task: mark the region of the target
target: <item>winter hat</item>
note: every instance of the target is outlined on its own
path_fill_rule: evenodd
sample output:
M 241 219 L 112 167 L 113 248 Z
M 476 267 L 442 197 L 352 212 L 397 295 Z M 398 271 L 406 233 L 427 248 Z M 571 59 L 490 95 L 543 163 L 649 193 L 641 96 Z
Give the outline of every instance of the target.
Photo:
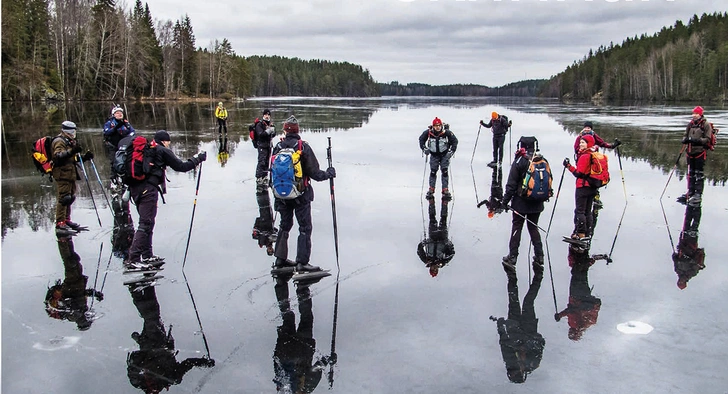
M 122 112 L 122 114 L 124 113 L 123 109 L 121 107 L 117 106 L 115 106 L 111 111 L 111 116 L 115 116 L 113 115 L 117 112 Z
M 263 116 L 267 115 L 271 115 L 271 111 L 268 109 L 264 109 L 262 115 L 263 113 Z
M 704 112 L 703 108 L 700 106 L 696 106 L 693 110 L 692 112 L 695 113 L 700 114 L 698 115 L 703 116 L 703 112 Z
M 220 107 L 224 106 L 223 105 L 223 102 L 218 102 L 217 106 L 218 105 Z
M 442 120 L 437 117 L 436 116 L 432 122 L 432 124 L 433 126 L 438 125 L 442 125 Z
M 493 113 L 492 111 L 491 118 L 493 119 L 497 119 L 499 115 L 498 114 L 498 113 L 494 111 Z
M 61 127 L 62 132 L 74 138 L 75 138 L 76 134 L 76 130 L 77 128 L 75 123 L 71 121 L 66 121 L 62 122 Z
M 593 128 L 593 123 L 590 121 L 585 121 L 583 127 L 586 128 L 586 127 L 594 129 Z
M 158 143 L 160 143 L 164 141 L 171 141 L 171 139 L 167 131 L 163 130 L 160 130 L 155 133 L 154 140 Z
M 294 115 L 291 115 L 285 120 L 283 128 L 285 132 L 298 133 L 299 131 L 299 125 L 297 120 Z
M 686 288 L 687 286 L 687 280 L 686 280 L 683 278 L 678 278 L 677 285 L 678 288 L 682 290 Z
M 593 136 L 591 135 L 584 135 L 580 138 L 587 142 L 587 148 L 590 148 L 594 146 L 595 142 L 595 140 Z

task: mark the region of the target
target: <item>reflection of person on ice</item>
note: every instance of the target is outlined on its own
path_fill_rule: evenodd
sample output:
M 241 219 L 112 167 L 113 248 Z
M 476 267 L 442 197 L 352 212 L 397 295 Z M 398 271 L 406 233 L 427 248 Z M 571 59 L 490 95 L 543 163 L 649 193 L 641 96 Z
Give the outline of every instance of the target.
M 127 373 L 131 385 L 148 393 L 158 393 L 165 389 L 169 389 L 172 385 L 181 383 L 185 374 L 194 367 L 211 367 L 215 366 L 215 361 L 207 357 L 188 358 L 181 362 L 176 361 L 177 353 L 171 327 L 166 331 L 160 315 L 160 306 L 157 299 L 155 287 L 143 285 L 139 287 L 132 285 L 128 287 L 134 304 L 144 321 L 142 332 L 133 332 L 131 336 L 140 348 L 127 355 Z
M 436 210 L 435 199 L 429 199 L 429 216 L 428 237 L 424 239 L 418 244 L 417 251 L 417 255 L 425 265 L 429 268 L 429 272 L 432 277 L 437 276 L 440 269 L 451 261 L 455 253 L 454 245 L 448 236 L 447 220 L 448 216 L 448 201 L 443 197 L 441 207 L 440 220 L 438 225 Z
M 595 258 L 589 255 L 589 250 L 575 245 L 569 245 L 568 260 L 571 270 L 571 278 L 569 292 L 569 300 L 567 308 L 555 315 L 556 322 L 565 316 L 568 318 L 568 323 L 569 327 L 568 334 L 569 339 L 576 341 L 581 339 L 585 330 L 593 325 L 597 323 L 598 315 L 601 305 L 601 299 L 592 295 L 592 289 L 589 285 L 588 278 L 588 270 L 596 262 Z
M 256 188 L 256 198 L 259 209 L 259 216 L 255 218 L 252 235 L 254 239 L 258 241 L 258 246 L 261 248 L 265 246 L 267 254 L 271 257 L 274 253 L 274 244 L 276 240 L 278 230 L 274 226 L 274 219 L 270 201 L 270 197 L 268 189 L 260 189 Z
M 672 253 L 672 258 L 674 265 L 674 270 L 678 277 L 677 285 L 681 290 L 686 288 L 688 281 L 697 275 L 705 266 L 705 253 L 704 249 L 698 246 L 699 227 L 703 209 L 699 206 L 687 206 L 683 226 L 676 250 Z
M 438 168 L 442 171 L 441 177 L 442 189 L 442 197 L 450 200 L 452 196 L 448 189 L 449 177 L 449 166 L 450 160 L 457 150 L 458 140 L 453 133 L 449 129 L 449 125 L 443 125 L 442 121 L 436 117 L 433 121 L 431 126 L 420 135 L 419 140 L 419 145 L 424 154 L 430 156 L 430 165 L 431 171 L 429 179 L 429 189 L 426 195 L 426 199 L 433 199 L 436 184 Z

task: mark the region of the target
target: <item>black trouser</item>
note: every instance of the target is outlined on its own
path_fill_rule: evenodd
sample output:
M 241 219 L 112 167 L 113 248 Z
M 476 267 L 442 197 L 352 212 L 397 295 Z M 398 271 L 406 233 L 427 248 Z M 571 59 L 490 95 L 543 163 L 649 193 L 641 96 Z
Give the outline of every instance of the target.
M 311 250 L 311 235 L 312 229 L 311 206 L 309 201 L 299 203 L 299 202 L 291 200 L 292 201 L 280 202 L 276 204 L 276 209 L 281 215 L 280 227 L 275 247 L 275 257 L 283 259 L 288 259 L 288 237 L 293 225 L 293 219 L 294 213 L 299 226 L 299 234 L 297 244 L 296 263 L 308 264 L 310 260 Z
M 135 233 L 129 253 L 129 262 L 139 262 L 142 257 L 147 258 L 153 256 L 152 245 L 153 231 L 157 212 L 158 194 L 158 190 L 154 185 L 145 182 L 139 185 L 130 186 L 131 197 L 136 205 L 139 216 L 139 225 Z
M 704 189 L 704 169 L 706 156 L 705 152 L 696 157 L 687 156 L 688 172 L 688 195 L 690 196 L 694 194 L 702 194 Z
M 594 197 L 597 193 L 597 189 L 592 187 L 577 187 L 575 194 L 575 208 L 574 215 L 575 233 L 580 234 L 585 234 L 590 233 L 593 226 L 592 208 Z
M 218 132 L 221 133 L 222 133 L 223 128 L 226 134 L 227 132 L 226 119 L 222 119 L 218 118 L 217 120 L 218 124 Z
M 429 184 L 430 188 L 434 189 L 436 185 L 437 175 L 438 169 L 441 169 L 442 173 L 441 178 L 442 188 L 447 190 L 449 183 L 449 164 L 450 160 L 449 153 L 442 154 L 430 154 L 430 164 L 431 170 L 429 180 Z
M 501 163 L 504 155 L 504 151 L 503 151 L 505 139 L 505 135 L 499 135 L 493 134 L 493 161 L 496 162 Z
M 520 244 L 524 222 L 528 219 L 527 227 L 534 249 L 535 256 L 544 256 L 541 237 L 537 226 L 540 215 L 540 213 L 528 213 L 524 215 L 526 219 L 514 212 L 512 218 L 512 225 L 511 236 L 509 242 L 509 252 L 511 256 L 517 256 Z
M 267 177 L 270 165 L 271 150 L 270 143 L 266 143 L 264 147 L 258 147 L 258 157 L 256 171 L 256 178 Z

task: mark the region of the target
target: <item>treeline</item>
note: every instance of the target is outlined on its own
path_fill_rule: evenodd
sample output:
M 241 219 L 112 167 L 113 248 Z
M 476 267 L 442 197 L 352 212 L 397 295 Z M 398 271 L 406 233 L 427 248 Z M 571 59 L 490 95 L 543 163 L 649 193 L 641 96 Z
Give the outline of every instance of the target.
M 525 80 L 498 87 L 489 87 L 481 85 L 470 84 L 440 85 L 435 86 L 421 83 L 410 83 L 403 86 L 396 81 L 388 83 L 379 83 L 379 92 L 384 96 L 473 96 L 477 97 L 481 96 L 509 96 L 528 97 L 535 96 L 548 81 L 546 80 Z
M 147 4 L 137 0 L 130 11 L 122 9 L 123 2 L 114 0 L 2 0 L 2 100 L 123 100 L 144 98 L 215 97 L 279 96 L 288 95 L 317 96 L 377 96 L 376 85 L 367 71 L 354 64 L 314 60 L 307 61 L 277 57 L 253 57 L 247 59 L 234 53 L 231 43 L 225 38 L 212 41 L 204 48 L 197 44 L 191 20 L 187 15 L 176 21 L 154 19 Z
M 673 27 L 666 27 L 651 36 L 644 34 L 639 37 L 628 38 L 620 45 L 601 46 L 551 79 L 539 94 L 553 97 L 581 99 L 591 99 L 596 96 L 609 100 L 680 101 L 725 101 L 728 91 L 728 12 L 710 14 L 694 15 L 687 24 L 677 21 Z

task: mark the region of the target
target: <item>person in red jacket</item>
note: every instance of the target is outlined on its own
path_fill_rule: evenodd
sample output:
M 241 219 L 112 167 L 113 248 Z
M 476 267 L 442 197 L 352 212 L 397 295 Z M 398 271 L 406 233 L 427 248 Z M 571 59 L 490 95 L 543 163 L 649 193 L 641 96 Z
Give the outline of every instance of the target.
M 585 135 L 581 137 L 579 152 L 577 154 L 577 160 L 576 167 L 571 165 L 567 157 L 562 164 L 576 177 L 575 205 L 574 218 L 575 228 L 571 238 L 576 240 L 585 241 L 589 240 L 588 234 L 590 234 L 593 226 L 592 206 L 594 198 L 597 193 L 597 187 L 591 184 L 589 178 L 591 171 L 591 152 L 595 151 L 594 138 L 592 135 Z
M 617 138 L 615 138 L 614 142 L 610 144 L 602 139 L 593 129 L 593 123 L 590 121 L 586 121 L 583 126 L 583 129 L 579 133 L 576 138 L 574 144 L 574 151 L 577 156 L 579 152 L 579 146 L 582 136 L 587 135 L 591 135 L 594 139 L 594 143 L 596 147 L 600 147 L 610 149 L 615 149 L 623 143 Z M 594 210 L 602 209 L 603 205 L 600 198 L 598 190 L 594 200 Z

